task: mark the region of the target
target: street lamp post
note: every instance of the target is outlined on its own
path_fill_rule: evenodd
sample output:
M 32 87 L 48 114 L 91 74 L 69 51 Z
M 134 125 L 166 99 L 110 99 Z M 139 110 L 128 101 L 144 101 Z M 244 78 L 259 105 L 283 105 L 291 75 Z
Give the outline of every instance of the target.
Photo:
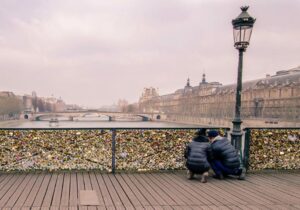
M 235 112 L 235 116 L 232 122 L 233 124 L 233 128 L 231 136 L 232 138 L 232 142 L 235 148 L 242 154 L 241 141 L 242 143 L 242 134 L 241 125 L 242 123 L 240 115 L 241 113 L 241 103 L 242 81 L 242 75 L 243 57 L 243 53 L 245 52 L 250 40 L 251 35 L 253 26 L 255 22 L 255 19 L 249 15 L 247 11 L 249 7 L 245 6 L 241 8 L 242 12 L 236 19 L 232 20 L 233 29 L 234 43 L 235 48 L 239 51 L 238 75 L 237 80 L 236 95 Z

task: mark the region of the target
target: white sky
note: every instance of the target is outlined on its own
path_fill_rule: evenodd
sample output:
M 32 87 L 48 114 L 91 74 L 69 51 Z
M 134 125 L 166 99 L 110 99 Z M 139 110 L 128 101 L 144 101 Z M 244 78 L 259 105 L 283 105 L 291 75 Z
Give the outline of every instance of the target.
M 204 70 L 207 76 L 207 81 L 216 81 L 226 84 L 235 83 L 237 75 L 238 53 L 233 46 L 233 41 L 231 20 L 240 15 L 240 6 L 249 5 L 249 14 L 256 18 L 251 41 L 244 58 L 243 81 L 264 77 L 268 73 L 274 75 L 276 71 L 292 68 L 300 65 L 300 11 L 300 0 L 199 0 L 50 0 L 0 0 L 0 91 L 13 91 L 18 94 L 37 92 L 38 96 L 50 96 L 61 97 L 68 103 L 98 107 L 116 102 L 121 98 L 136 103 L 144 88 L 150 86 L 159 88 L 160 95 L 170 93 L 185 86 L 188 76 L 195 87 L 201 80 Z

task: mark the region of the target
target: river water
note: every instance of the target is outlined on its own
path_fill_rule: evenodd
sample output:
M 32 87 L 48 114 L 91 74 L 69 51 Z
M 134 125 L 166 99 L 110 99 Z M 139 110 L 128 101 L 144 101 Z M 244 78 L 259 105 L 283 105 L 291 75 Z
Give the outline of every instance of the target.
M 57 123 L 51 123 L 48 121 L 37 121 L 22 120 L 18 121 L 12 121 L 0 122 L 0 128 L 182 128 L 187 128 L 200 127 L 195 125 L 175 123 L 156 121 L 150 121 L 146 122 L 138 121 L 140 122 L 108 121 L 60 121 Z

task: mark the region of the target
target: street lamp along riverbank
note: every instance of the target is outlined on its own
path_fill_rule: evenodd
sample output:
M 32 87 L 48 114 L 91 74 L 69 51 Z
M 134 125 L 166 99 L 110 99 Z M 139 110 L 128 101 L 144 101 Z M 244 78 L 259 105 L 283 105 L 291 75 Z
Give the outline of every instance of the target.
M 232 21 L 233 28 L 234 46 L 239 52 L 238 72 L 236 92 L 235 115 L 235 116 L 232 122 L 233 124 L 233 129 L 231 134 L 232 142 L 235 148 L 239 151 L 240 155 L 242 154 L 242 133 L 241 126 L 242 122 L 241 117 L 241 103 L 242 81 L 242 76 L 243 58 L 243 54 L 246 50 L 249 44 L 252 32 L 253 26 L 256 20 L 248 14 L 247 10 L 248 10 L 249 6 L 245 6 L 241 7 L 242 11 L 240 15 Z M 240 162 L 243 163 L 243 161 Z

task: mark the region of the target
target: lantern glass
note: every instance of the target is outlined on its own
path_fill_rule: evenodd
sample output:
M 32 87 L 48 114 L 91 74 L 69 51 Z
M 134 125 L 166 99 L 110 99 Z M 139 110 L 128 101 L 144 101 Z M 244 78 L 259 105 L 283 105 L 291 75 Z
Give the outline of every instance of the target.
M 243 48 L 248 47 L 252 32 L 252 26 L 236 26 L 238 27 L 234 27 L 233 32 L 235 47 L 238 48 Z

